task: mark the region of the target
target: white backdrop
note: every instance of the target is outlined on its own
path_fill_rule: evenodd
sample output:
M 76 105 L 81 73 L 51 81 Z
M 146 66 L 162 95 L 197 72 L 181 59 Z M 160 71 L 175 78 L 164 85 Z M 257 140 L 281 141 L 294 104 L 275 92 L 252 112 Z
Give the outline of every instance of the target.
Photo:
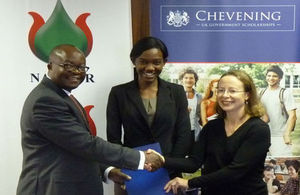
M 0 52 L 1 59 L 0 96 L 1 107 L 0 116 L 0 128 L 1 132 L 0 141 L 0 195 L 10 195 L 15 194 L 19 175 L 21 170 L 22 157 L 19 121 L 22 107 L 24 101 L 29 92 L 36 86 L 38 82 L 31 82 L 31 73 L 39 73 L 41 79 L 46 71 L 46 64 L 37 58 L 31 51 L 28 44 L 28 33 L 33 21 L 32 17 L 27 12 L 32 11 L 39 13 L 43 17 L 45 21 L 49 18 L 56 4 L 56 0 L 0 0 L 0 39 L 1 43 Z M 105 112 L 108 95 L 110 88 L 114 85 L 131 80 L 133 77 L 131 64 L 129 58 L 129 54 L 131 47 L 131 31 L 130 0 L 61 0 L 62 4 L 74 22 L 80 14 L 88 12 L 92 14 L 87 18 L 87 23 L 91 30 L 93 35 L 93 47 L 91 52 L 87 59 L 87 65 L 91 67 L 89 73 L 94 75 L 94 79 L 95 83 L 84 83 L 77 89 L 74 92 L 77 98 L 84 106 L 89 105 L 95 106 L 91 111 L 91 115 L 95 122 L 98 135 L 106 139 L 105 128 L 106 124 L 105 117 Z M 105 194 L 112 194 L 112 186 L 105 185 Z

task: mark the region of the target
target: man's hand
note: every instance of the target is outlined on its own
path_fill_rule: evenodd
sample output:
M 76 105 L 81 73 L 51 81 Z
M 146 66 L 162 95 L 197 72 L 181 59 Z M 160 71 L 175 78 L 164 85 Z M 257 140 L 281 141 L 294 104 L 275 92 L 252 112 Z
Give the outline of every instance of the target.
M 108 178 L 116 183 L 122 185 L 124 185 L 125 181 L 127 181 L 131 179 L 131 177 L 130 176 L 123 173 L 123 171 L 122 173 L 120 169 L 114 168 L 111 170 L 110 171 L 108 175 Z
M 155 171 L 163 166 L 164 162 L 164 157 L 155 151 L 150 149 L 146 150 L 148 151 L 144 151 L 145 155 L 145 162 L 144 169 L 145 169 L 152 172 Z

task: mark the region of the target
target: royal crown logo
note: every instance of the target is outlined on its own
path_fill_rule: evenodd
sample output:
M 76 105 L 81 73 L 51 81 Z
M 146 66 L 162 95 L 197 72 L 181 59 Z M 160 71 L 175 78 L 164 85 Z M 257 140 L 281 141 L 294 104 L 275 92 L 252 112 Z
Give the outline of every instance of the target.
M 170 15 L 166 16 L 167 22 L 167 24 L 171 26 L 178 27 L 186 26 L 189 22 L 190 18 L 187 12 L 183 11 L 181 15 L 181 12 L 178 10 L 174 11 L 176 12 L 170 11 L 169 10 L 169 14 Z

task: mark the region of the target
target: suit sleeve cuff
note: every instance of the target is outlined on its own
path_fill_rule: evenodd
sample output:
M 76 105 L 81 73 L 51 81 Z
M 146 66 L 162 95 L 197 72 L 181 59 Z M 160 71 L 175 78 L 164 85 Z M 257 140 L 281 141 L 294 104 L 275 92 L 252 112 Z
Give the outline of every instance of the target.
M 199 182 L 199 177 L 194 178 L 190 179 L 188 181 L 188 188 L 199 188 L 203 186 L 200 184 L 202 184 L 200 180 Z

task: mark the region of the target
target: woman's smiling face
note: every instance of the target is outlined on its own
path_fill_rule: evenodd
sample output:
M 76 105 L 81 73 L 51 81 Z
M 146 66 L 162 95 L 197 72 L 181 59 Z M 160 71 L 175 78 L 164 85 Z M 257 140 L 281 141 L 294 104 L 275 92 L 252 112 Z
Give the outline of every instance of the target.
M 248 100 L 248 93 L 246 92 L 245 91 L 243 83 L 237 78 L 236 77 L 231 75 L 228 75 L 221 78 L 218 84 L 217 93 L 217 97 L 219 106 L 226 112 L 235 112 L 240 111 L 240 110 L 245 108 L 245 101 Z
M 152 48 L 143 52 L 140 56 L 135 59 L 135 63 L 134 63 L 138 75 L 138 79 L 141 81 L 148 82 L 153 82 L 157 79 L 163 68 L 165 64 L 165 60 L 164 60 L 162 51 L 161 50 L 156 48 Z

